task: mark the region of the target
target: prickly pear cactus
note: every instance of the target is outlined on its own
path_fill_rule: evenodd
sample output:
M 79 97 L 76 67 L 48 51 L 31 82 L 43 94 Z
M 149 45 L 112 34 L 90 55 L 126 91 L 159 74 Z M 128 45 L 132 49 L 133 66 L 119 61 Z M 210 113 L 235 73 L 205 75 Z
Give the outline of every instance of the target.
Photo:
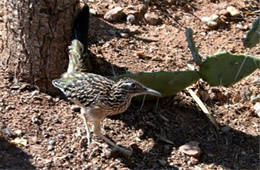
M 169 96 L 175 94 L 180 91 L 184 89 L 194 83 L 198 81 L 200 77 L 197 71 L 176 71 L 172 72 L 160 72 L 146 73 L 146 72 L 134 74 L 128 74 L 122 75 L 115 77 L 111 78 L 117 82 L 120 78 L 127 77 L 134 79 L 140 82 L 146 86 L 153 89 L 158 91 L 164 96 Z M 149 96 L 146 98 L 150 99 L 155 97 Z
M 221 85 L 225 86 L 229 86 L 237 82 L 250 74 L 258 68 L 259 70 L 260 66 L 260 57 L 256 57 L 247 55 L 237 55 L 229 53 L 219 53 L 217 54 L 209 57 L 205 60 L 201 66 L 199 71 L 200 75 L 203 80 L 208 82 L 211 86 L 217 86 Z
M 253 25 L 251 29 L 248 33 L 246 37 L 243 42 L 244 46 L 248 48 L 252 48 L 252 47 L 256 46 L 256 44 L 260 42 L 260 15 L 257 20 L 253 23 Z

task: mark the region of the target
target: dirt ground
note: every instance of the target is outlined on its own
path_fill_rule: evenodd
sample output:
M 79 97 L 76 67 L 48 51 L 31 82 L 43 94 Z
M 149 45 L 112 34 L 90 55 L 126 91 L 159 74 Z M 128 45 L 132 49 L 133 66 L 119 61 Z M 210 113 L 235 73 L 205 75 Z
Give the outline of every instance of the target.
M 14 86 L 10 81 L 10 77 L 1 70 L 0 75 L 0 129 L 2 129 L 0 141 L 0 169 L 140 169 L 219 169 L 259 169 L 259 118 L 253 108 L 254 104 L 251 97 L 258 95 L 260 90 L 260 69 L 233 86 L 227 88 L 219 87 L 211 87 L 201 80 L 192 86 L 194 91 L 207 91 L 210 97 L 205 103 L 213 113 L 221 128 L 218 132 L 185 89 L 175 96 L 164 98 L 159 100 L 158 108 L 155 108 L 156 101 L 146 101 L 141 110 L 141 103 L 133 102 L 131 106 L 125 113 L 105 119 L 103 132 L 117 143 L 132 150 L 133 154 L 130 158 L 109 155 L 110 147 L 97 137 L 93 138 L 102 144 L 102 147 L 94 143 L 87 146 L 82 121 L 77 111 L 71 109 L 70 103 L 58 96 L 51 96 L 39 92 L 36 87 L 22 83 L 18 86 Z M 93 72 L 108 76 L 113 75 L 112 65 L 117 75 L 127 72 L 183 70 L 189 70 L 188 65 L 194 65 L 185 37 L 185 28 L 192 28 L 195 32 L 194 39 L 200 52 L 204 57 L 220 51 L 228 51 L 234 53 L 242 53 L 260 56 L 259 45 L 249 50 L 243 47 L 242 41 L 252 24 L 259 14 L 259 2 L 255 0 L 226 0 L 216 1 L 212 0 L 178 1 L 162 0 L 160 1 L 148 1 L 148 11 L 155 11 L 161 19 L 161 23 L 157 25 L 150 25 L 142 21 L 136 24 L 130 24 L 123 20 L 118 22 L 112 23 L 105 21 L 100 17 L 90 16 L 89 41 L 89 48 Z M 212 30 L 206 29 L 205 24 L 201 22 L 200 18 L 218 13 L 229 5 L 234 5 L 243 15 L 228 21 L 226 25 Z M 121 1 L 101 1 L 88 2 L 91 8 L 99 7 L 107 12 L 109 5 L 125 7 L 129 5 L 137 5 L 146 3 L 140 0 L 125 0 Z M 190 141 L 197 141 L 201 150 L 201 155 L 196 158 L 181 153 L 177 148 Z M 122 33 L 127 33 L 127 37 L 122 37 Z M 137 55 L 141 53 L 145 55 Z

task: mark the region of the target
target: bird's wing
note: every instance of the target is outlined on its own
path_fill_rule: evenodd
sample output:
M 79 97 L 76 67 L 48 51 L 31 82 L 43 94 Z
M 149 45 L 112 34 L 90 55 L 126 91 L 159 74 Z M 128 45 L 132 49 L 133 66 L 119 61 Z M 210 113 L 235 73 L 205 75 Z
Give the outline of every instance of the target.
M 71 75 L 58 79 L 52 81 L 53 85 L 62 91 L 68 99 L 73 100 L 71 99 L 75 99 L 77 100 L 86 107 L 90 106 L 90 105 L 98 103 L 100 98 L 101 98 L 105 95 L 109 95 L 109 93 L 114 82 L 113 81 L 101 76 L 95 74 L 87 73 L 76 73 L 72 74 L 69 74 Z

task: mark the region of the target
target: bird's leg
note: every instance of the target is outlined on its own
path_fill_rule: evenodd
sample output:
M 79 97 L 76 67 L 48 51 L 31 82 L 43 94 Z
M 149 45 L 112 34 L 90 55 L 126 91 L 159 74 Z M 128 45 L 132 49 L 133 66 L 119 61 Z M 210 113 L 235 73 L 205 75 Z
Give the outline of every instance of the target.
M 110 145 L 114 147 L 120 147 L 117 145 L 109 139 L 102 134 L 101 131 L 101 127 L 100 120 L 94 120 L 93 123 L 93 131 L 96 135 L 102 139 Z
M 125 148 L 121 147 L 117 145 L 109 139 L 106 137 L 101 133 L 101 129 L 100 120 L 94 120 L 93 123 L 93 130 L 95 131 L 92 131 L 96 134 L 106 142 L 113 147 L 114 147 L 113 149 L 114 151 L 118 151 L 124 155 L 124 156 L 129 157 L 132 155 L 132 151 Z
M 86 120 L 85 112 L 83 111 L 81 111 L 81 114 L 84 124 L 87 135 L 88 145 L 90 145 L 91 141 L 91 135 L 89 127 L 87 123 L 87 118 Z M 82 108 L 81 110 L 83 110 Z

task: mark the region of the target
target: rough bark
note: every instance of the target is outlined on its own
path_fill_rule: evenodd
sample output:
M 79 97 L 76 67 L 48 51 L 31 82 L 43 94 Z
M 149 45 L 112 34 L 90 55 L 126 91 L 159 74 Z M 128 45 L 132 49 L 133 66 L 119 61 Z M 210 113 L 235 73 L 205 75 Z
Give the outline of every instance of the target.
M 66 70 L 68 63 L 67 48 L 71 40 L 71 35 L 74 17 L 78 8 L 79 3 L 78 0 L 4 0 L 0 2 L 1 13 L 0 11 L 0 64 L 6 69 L 4 70 L 13 74 L 14 80 L 23 81 L 36 85 L 44 92 L 55 93 L 56 89 L 52 86 L 51 81 L 61 75 Z

